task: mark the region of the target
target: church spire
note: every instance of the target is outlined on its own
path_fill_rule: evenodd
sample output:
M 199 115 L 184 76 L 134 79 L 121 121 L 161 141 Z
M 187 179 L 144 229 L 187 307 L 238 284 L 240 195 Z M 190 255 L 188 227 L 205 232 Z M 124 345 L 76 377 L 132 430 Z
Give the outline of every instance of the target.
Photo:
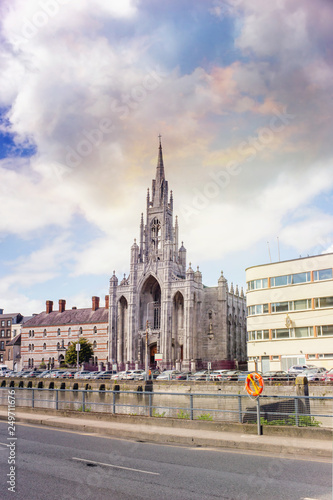
M 157 166 L 156 173 L 156 187 L 158 188 L 160 187 L 163 180 L 165 180 L 164 166 L 163 162 L 163 158 L 161 140 L 161 135 L 159 135 L 159 149 Z
M 165 178 L 161 140 L 161 135 L 159 135 L 159 146 L 158 159 L 156 171 L 156 177 L 153 181 L 152 186 L 152 199 L 153 207 L 160 207 L 164 205 L 164 204 L 168 204 L 168 184 Z

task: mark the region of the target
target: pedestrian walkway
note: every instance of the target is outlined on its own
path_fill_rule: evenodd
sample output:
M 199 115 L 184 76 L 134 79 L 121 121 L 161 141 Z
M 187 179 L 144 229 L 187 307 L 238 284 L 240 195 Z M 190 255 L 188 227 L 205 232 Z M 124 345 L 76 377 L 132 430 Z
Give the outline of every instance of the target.
M 88 418 L 74 416 L 52 415 L 36 411 L 32 412 L 26 412 L 21 409 L 16 409 L 16 422 L 25 424 L 38 425 L 78 432 L 112 437 L 122 439 L 127 439 L 164 444 L 219 448 L 238 450 L 245 450 L 303 457 L 308 456 L 332 459 L 332 439 L 312 439 L 279 435 L 270 435 L 244 434 L 236 432 L 222 432 L 214 430 L 198 429 L 169 426 L 163 426 L 162 422 L 157 425 L 149 418 L 145 424 L 139 423 L 122 422 L 101 419 L 96 416 L 95 420 L 91 414 Z M 0 421 L 7 421 L 7 411 L 0 409 Z

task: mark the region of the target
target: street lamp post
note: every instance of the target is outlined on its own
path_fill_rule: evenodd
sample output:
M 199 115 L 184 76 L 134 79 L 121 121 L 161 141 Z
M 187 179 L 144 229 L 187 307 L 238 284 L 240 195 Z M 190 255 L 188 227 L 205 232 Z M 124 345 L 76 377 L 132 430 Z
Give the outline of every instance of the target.
M 157 301 L 152 301 L 147 303 L 146 320 L 146 326 L 145 345 L 145 365 L 146 379 L 149 379 L 149 375 L 148 358 L 148 328 L 149 324 L 148 317 L 148 306 L 151 304 L 156 304 L 159 302 Z
M 78 340 L 76 345 L 77 357 L 77 371 L 79 371 L 79 352 L 81 347 L 79 341 L 79 337 L 81 333 L 82 332 L 78 332 Z

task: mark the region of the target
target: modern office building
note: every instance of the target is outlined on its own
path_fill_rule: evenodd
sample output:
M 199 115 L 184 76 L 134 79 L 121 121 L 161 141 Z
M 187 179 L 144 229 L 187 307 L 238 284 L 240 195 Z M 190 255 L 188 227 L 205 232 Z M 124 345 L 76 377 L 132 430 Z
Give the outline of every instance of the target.
M 250 370 L 255 369 L 256 363 L 258 369 L 264 372 L 270 370 L 285 370 L 293 364 L 308 364 L 333 368 L 333 281 L 332 277 L 333 261 L 333 253 L 314 256 L 250 267 L 246 270 L 247 292 L 247 330 L 248 340 L 247 344 L 248 364 Z

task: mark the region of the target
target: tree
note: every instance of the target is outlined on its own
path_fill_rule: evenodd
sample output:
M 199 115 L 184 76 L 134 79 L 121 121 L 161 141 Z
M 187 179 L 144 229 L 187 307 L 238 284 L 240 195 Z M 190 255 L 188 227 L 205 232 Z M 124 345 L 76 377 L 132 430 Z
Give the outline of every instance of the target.
M 88 362 L 93 355 L 94 354 L 92 344 L 84 338 L 80 338 L 79 341 L 80 346 L 79 357 L 79 363 Z M 65 362 L 71 365 L 75 365 L 77 362 L 77 355 L 76 346 L 78 342 L 72 342 L 66 351 Z

